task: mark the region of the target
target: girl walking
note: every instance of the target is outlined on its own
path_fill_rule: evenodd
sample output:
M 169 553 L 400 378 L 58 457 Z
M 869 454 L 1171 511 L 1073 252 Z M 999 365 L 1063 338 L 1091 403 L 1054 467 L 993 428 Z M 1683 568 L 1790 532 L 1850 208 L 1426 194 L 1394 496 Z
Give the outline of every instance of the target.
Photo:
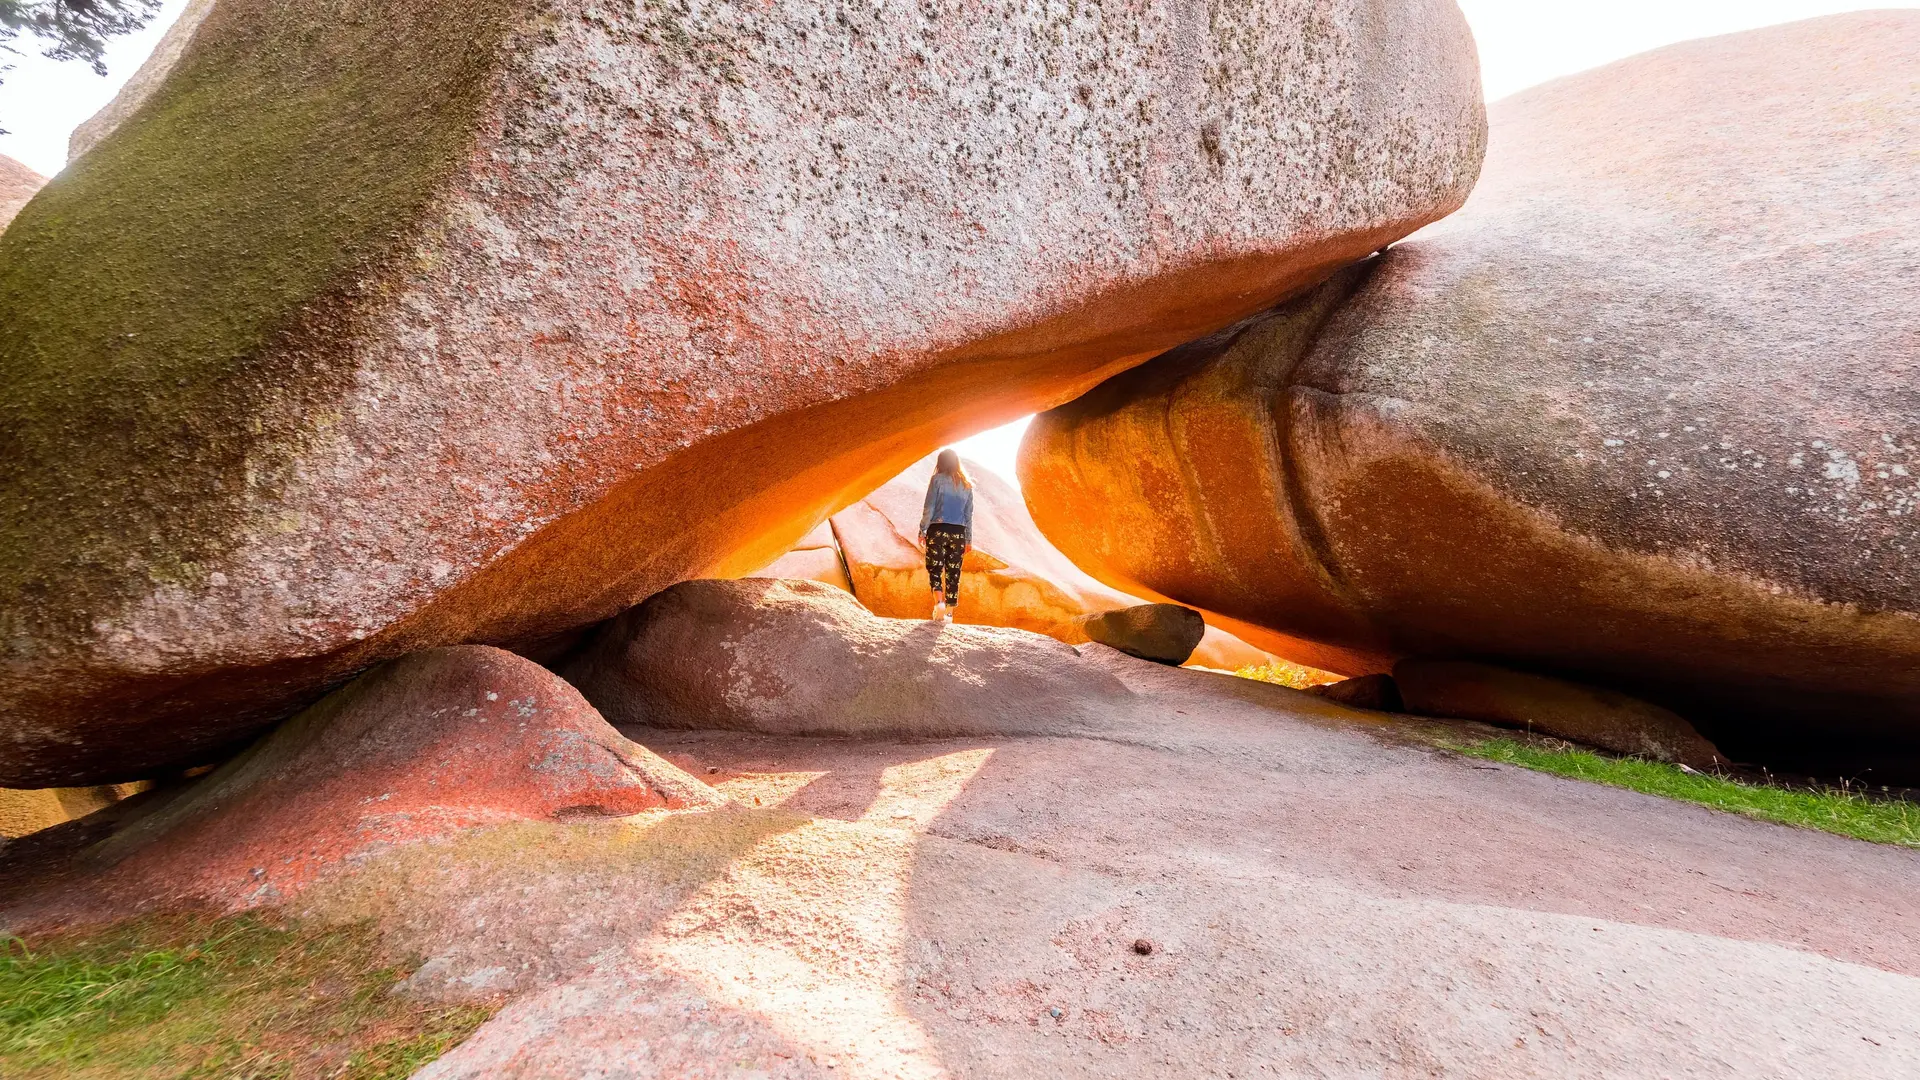
M 937 457 L 936 470 L 929 483 L 920 529 L 920 539 L 925 552 L 926 566 L 934 599 L 933 621 L 947 623 L 957 602 L 963 557 L 970 548 L 971 517 L 973 508 L 973 481 L 965 470 L 956 451 L 944 448 Z

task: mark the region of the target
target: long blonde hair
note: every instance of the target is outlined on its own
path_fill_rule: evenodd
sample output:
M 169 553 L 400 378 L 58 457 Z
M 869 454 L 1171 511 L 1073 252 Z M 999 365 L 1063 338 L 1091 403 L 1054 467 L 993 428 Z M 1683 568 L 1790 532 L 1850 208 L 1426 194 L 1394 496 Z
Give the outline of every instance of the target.
M 970 490 L 974 485 L 972 478 L 965 469 L 956 450 L 949 448 L 941 450 L 936 461 L 936 472 L 953 478 Z

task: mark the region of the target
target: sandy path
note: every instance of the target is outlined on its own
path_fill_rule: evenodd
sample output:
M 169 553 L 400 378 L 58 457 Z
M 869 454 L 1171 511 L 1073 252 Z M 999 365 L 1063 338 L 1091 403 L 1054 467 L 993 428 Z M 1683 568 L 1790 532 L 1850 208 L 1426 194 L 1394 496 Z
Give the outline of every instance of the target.
M 1397 744 L 1316 699 L 1192 674 L 1139 673 L 1147 693 L 1116 739 L 1035 738 L 889 743 L 629 732 L 741 798 L 744 814 L 784 814 L 782 821 L 579 973 L 519 1000 L 422 1076 L 582 1076 L 1107 1077 L 1111 1076 L 1836 1077 L 1920 1074 L 1920 854 L 1758 823 L 1689 806 Z

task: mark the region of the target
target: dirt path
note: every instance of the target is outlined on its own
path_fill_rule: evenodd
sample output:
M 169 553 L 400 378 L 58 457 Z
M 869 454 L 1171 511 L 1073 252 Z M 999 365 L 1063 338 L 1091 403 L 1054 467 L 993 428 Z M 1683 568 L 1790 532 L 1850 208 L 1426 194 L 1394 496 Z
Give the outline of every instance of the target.
M 586 891 L 556 871 L 471 928 L 462 956 L 499 929 L 503 964 L 528 945 L 511 928 L 515 910 L 532 925 L 559 908 L 592 923 L 594 906 L 648 914 L 606 924 L 597 958 L 516 1002 L 422 1076 L 1247 1077 L 1849 1077 L 1920 1075 L 1920 854 L 1740 819 L 1700 808 L 1408 746 L 1320 699 L 1221 677 L 1140 667 L 1128 676 L 1144 694 L 1110 739 L 1029 738 L 893 743 L 627 732 L 740 799 L 737 848 L 666 895 L 648 874 Z

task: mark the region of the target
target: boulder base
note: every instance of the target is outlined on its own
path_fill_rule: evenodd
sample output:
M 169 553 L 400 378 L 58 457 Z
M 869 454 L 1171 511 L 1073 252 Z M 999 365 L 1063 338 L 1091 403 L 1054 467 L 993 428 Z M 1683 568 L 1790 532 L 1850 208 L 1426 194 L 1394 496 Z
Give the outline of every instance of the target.
M 616 618 L 562 673 L 613 723 L 684 729 L 709 728 L 788 734 L 941 736 L 1092 731 L 1107 726 L 1106 714 L 1132 696 L 1119 680 L 1063 643 L 1025 631 L 880 618 L 867 611 L 852 596 L 817 581 L 752 579 L 684 581 Z
M 249 750 L 169 800 L 154 800 L 86 854 L 87 868 L 106 874 L 107 888 L 152 902 L 203 901 L 233 909 L 286 899 L 347 862 L 376 849 L 438 837 L 473 827 L 519 820 L 575 820 L 615 817 L 651 809 L 711 806 L 725 801 L 707 785 L 616 733 L 570 685 L 532 662 L 502 650 L 460 645 L 417 653 L 376 668 L 279 727 Z
M 1717 749 L 1678 714 L 1643 701 L 1604 689 L 1474 662 L 1407 660 L 1396 664 L 1392 678 L 1408 712 L 1429 716 L 1473 720 L 1547 734 L 1616 752 L 1705 769 L 1728 764 Z
M 1400 712 L 1406 707 L 1393 675 L 1375 674 L 1307 687 L 1304 692 L 1354 707 L 1377 711 Z

